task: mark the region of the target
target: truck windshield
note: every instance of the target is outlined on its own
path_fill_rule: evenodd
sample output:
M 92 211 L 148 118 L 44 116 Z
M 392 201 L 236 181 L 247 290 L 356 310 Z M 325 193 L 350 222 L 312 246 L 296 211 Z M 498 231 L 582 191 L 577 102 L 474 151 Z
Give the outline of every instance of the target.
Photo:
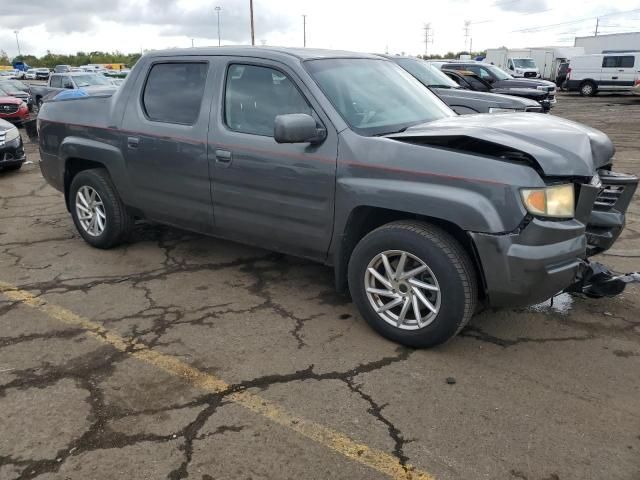
M 458 84 L 453 81 L 438 69 L 430 64 L 421 60 L 403 58 L 395 60 L 399 65 L 426 86 L 432 87 L 449 88 L 460 88 Z
M 500 80 L 512 79 L 513 77 L 509 74 L 500 68 L 494 65 L 489 65 L 485 67 L 489 69 L 499 81 Z
M 111 85 L 108 79 L 102 75 L 96 74 L 87 74 L 85 75 L 81 75 L 73 76 L 73 79 L 78 88 L 96 85 Z
M 536 65 L 534 60 L 530 58 L 517 58 L 513 59 L 514 66 L 517 68 L 536 68 Z
M 370 136 L 398 132 L 411 126 L 455 115 L 446 105 L 414 78 L 394 63 L 381 59 L 319 59 L 305 62 L 308 71 L 336 109 L 353 130 L 360 134 Z

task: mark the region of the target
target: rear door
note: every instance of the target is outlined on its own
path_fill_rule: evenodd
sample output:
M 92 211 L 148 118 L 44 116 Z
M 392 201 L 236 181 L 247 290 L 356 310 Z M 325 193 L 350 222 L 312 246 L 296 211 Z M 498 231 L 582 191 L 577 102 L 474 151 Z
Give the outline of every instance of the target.
M 640 56 L 631 54 L 629 55 L 621 55 L 620 57 L 618 73 L 618 79 L 620 89 L 628 89 L 634 86 L 637 77 L 640 70 Z
M 604 55 L 602 61 L 602 71 L 600 85 L 600 90 L 618 90 L 628 88 L 633 85 L 632 75 L 628 80 L 626 77 L 628 71 L 633 71 L 634 59 L 633 55 Z M 631 67 L 624 67 L 631 64 Z
M 144 72 L 136 78 L 125 108 L 121 139 L 127 168 L 133 187 L 136 205 L 148 218 L 195 231 L 208 232 L 212 230 L 213 216 L 206 142 L 212 94 L 214 65 L 209 57 L 183 57 L 154 57 Z
M 320 260 L 325 258 L 332 234 L 337 153 L 337 134 L 326 116 L 301 80 L 290 68 L 278 62 L 259 59 L 226 57 L 220 95 L 212 111 L 209 141 L 209 157 L 213 189 L 213 198 L 216 229 L 221 235 L 274 250 Z M 291 144 L 277 144 L 273 138 L 274 120 L 278 114 L 305 113 L 314 117 L 318 125 L 327 129 L 327 138 L 319 146 L 307 143 Z

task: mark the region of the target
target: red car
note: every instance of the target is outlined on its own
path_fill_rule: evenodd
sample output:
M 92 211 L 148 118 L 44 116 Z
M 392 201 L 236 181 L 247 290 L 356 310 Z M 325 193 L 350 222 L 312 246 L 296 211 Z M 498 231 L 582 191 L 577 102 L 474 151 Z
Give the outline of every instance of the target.
M 20 124 L 29 119 L 29 112 L 27 104 L 22 100 L 18 98 L 10 96 L 0 96 L 0 118 L 16 124 Z

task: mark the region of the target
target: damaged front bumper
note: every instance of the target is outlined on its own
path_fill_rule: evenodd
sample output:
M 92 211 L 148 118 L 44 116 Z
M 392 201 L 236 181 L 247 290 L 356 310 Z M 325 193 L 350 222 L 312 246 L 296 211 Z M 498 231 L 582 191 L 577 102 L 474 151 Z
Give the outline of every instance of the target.
M 602 171 L 598 173 L 601 180 L 586 184 L 577 184 L 576 218 L 569 220 L 529 219 L 515 232 L 504 234 L 469 233 L 474 245 L 482 270 L 486 295 L 489 305 L 504 307 L 525 306 L 541 302 L 564 290 L 583 291 L 582 287 L 591 284 L 582 280 L 590 277 L 593 284 L 601 284 L 600 280 L 612 279 L 614 275 L 595 277 L 588 272 L 592 269 L 588 257 L 610 248 L 624 228 L 626 211 L 638 184 L 638 177 Z M 637 278 L 632 275 L 611 284 L 611 291 Z M 591 291 L 596 294 L 598 287 Z

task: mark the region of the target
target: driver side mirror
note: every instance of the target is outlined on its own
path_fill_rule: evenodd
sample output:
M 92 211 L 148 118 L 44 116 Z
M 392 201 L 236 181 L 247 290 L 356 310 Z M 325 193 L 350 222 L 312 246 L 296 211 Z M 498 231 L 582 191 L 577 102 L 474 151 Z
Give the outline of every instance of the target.
M 74 89 L 74 88 L 73 84 L 69 82 L 66 82 L 63 84 L 63 88 L 68 89 Z
M 275 116 L 274 124 L 274 138 L 277 143 L 305 143 L 318 144 L 323 142 L 326 137 L 326 130 L 318 127 L 314 118 L 307 114 L 287 114 Z
M 514 70 L 514 66 L 511 64 L 510 63 L 508 67 L 510 70 Z

